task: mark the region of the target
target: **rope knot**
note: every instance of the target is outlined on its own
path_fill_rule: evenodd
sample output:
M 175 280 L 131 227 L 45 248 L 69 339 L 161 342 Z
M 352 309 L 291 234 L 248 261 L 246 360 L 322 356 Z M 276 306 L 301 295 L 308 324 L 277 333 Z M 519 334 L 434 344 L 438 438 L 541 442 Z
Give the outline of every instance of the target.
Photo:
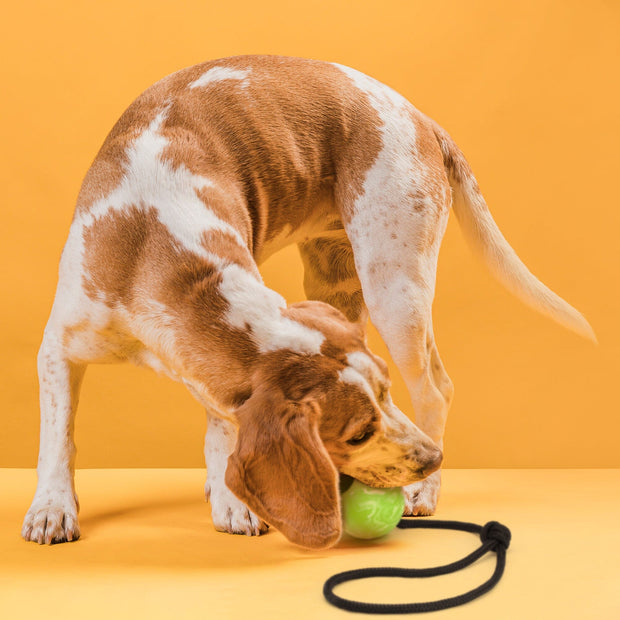
M 480 534 L 481 541 L 484 543 L 491 542 L 494 549 L 500 546 L 506 549 L 509 547 L 511 536 L 511 532 L 507 527 L 496 521 L 490 521 L 484 525 Z

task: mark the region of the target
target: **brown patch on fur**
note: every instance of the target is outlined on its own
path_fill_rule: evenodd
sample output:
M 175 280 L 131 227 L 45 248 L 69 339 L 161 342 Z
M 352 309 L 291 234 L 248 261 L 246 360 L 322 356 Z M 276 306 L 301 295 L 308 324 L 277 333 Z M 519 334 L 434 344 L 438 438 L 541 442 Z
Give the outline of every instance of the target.
M 358 322 L 363 315 L 365 307 L 362 290 L 358 289 L 352 293 L 348 293 L 343 291 L 338 291 L 329 295 L 325 295 L 323 301 L 332 305 L 340 310 L 350 322 Z
M 248 213 L 243 207 L 243 201 L 241 196 L 234 191 L 226 192 L 222 189 L 223 184 L 218 181 L 216 187 L 206 187 L 196 190 L 196 194 L 209 210 L 220 220 L 231 225 L 240 235 L 246 242 L 246 246 L 249 251 L 251 258 L 252 242 L 252 223 Z
M 349 86 L 347 94 L 350 110 L 344 125 L 345 135 L 341 158 L 337 171 L 337 182 L 335 190 L 336 201 L 343 221 L 348 222 L 352 214 L 351 210 L 356 199 L 363 191 L 363 186 L 367 172 L 375 161 L 383 145 L 381 130 L 383 124 L 376 109 L 371 105 L 367 95 L 358 89 L 347 75 Z
M 84 231 L 85 255 L 84 287 L 87 295 L 112 307 L 124 306 L 131 315 L 140 315 L 142 324 L 154 321 L 161 324 L 161 318 L 153 314 L 151 299 L 163 305 L 174 330 L 175 353 L 185 366 L 186 378 L 193 378 L 215 389 L 221 402 L 231 404 L 247 386 L 249 374 L 259 352 L 247 332 L 230 327 L 222 318 L 228 310 L 228 303 L 219 292 L 221 275 L 216 265 L 179 245 L 159 220 L 155 209 L 144 210 L 131 206 L 122 211 L 110 211 Z M 216 255 L 219 251 L 228 262 L 236 262 L 242 266 L 252 263 L 250 253 L 223 232 L 212 231 L 204 236 L 205 248 Z M 162 347 L 162 343 L 150 341 L 152 335 L 135 333 L 134 335 L 157 354 Z M 165 326 L 161 325 L 157 332 L 159 336 L 164 336 Z
M 97 201 L 105 197 L 121 183 L 128 160 L 125 142 L 112 140 L 105 143 L 85 176 L 78 196 L 76 209 L 74 217 L 79 213 L 87 210 Z
M 331 285 L 357 277 L 352 249 L 349 241 L 346 237 L 342 239 L 324 238 L 314 239 L 300 245 L 301 254 L 305 269 L 310 270 L 314 278 Z
M 291 305 L 286 312 L 287 316 L 311 328 L 320 330 L 326 337 L 321 349 L 321 355 L 307 357 L 279 352 L 262 359 L 272 371 L 277 368 L 277 387 L 290 397 L 315 399 L 320 406 L 322 413 L 319 431 L 324 444 L 336 466 L 340 467 L 348 461 L 353 447 L 346 442 L 365 428 L 379 426 L 379 415 L 366 394 L 356 387 L 338 380 L 337 373 L 347 367 L 347 354 L 360 350 L 372 357 L 364 342 L 364 330 L 359 324 L 349 322 L 343 314 L 331 306 L 320 302 L 308 301 Z
M 418 157 L 430 174 L 429 183 L 429 191 L 431 196 L 434 197 L 437 190 L 448 184 L 448 182 L 441 149 L 435 135 L 433 130 L 432 121 L 420 113 L 416 110 L 413 116 L 413 120 L 416 126 L 416 145 Z
M 329 343 L 325 345 L 321 355 L 306 356 L 285 350 L 274 351 L 260 356 L 252 382 L 253 390 L 267 390 L 282 397 L 291 402 L 313 401 L 320 409 L 319 435 L 335 466 L 340 467 L 348 461 L 353 447 L 346 442 L 361 430 L 379 424 L 379 415 L 365 393 L 355 386 L 344 383 L 338 379 L 338 372 L 346 367 L 346 354 L 365 346 L 359 341 L 357 327 L 347 323 L 339 313 L 325 304 L 304 302 L 303 307 L 294 309 L 294 314 L 303 324 L 318 329 L 324 329 Z M 340 329 L 333 325 L 334 321 L 343 323 Z
M 127 148 L 148 126 L 162 108 L 164 102 L 156 96 L 149 96 L 152 87 L 131 104 L 114 126 L 106 138 L 93 163 L 85 176 L 77 201 L 76 213 L 88 211 L 95 201 L 105 197 L 118 186 L 122 179 L 128 162 Z
M 327 337 L 321 348 L 321 353 L 330 357 L 344 361 L 347 353 L 365 348 L 363 327 L 358 324 L 349 322 L 340 311 L 328 304 L 317 301 L 306 301 L 290 305 L 284 312 L 285 316 L 308 327 L 321 331 Z
M 298 245 L 304 268 L 304 289 L 309 299 L 326 302 L 334 306 L 344 314 L 349 321 L 355 322 L 361 319 L 365 307 L 359 279 L 356 271 L 353 252 L 350 243 L 346 237 L 338 238 L 328 238 L 322 237 Z
M 342 205 L 345 192 L 349 201 L 361 190 L 365 174 L 381 148 L 378 116 L 368 99 L 339 68 L 327 62 L 272 56 L 241 56 L 208 62 L 179 71 L 150 87 L 124 113 L 107 138 L 84 181 L 78 202 L 78 210 L 85 210 L 116 187 L 121 180 L 126 163 L 126 149 L 159 112 L 167 110 L 160 132 L 169 142 L 161 157 L 174 167 L 183 165 L 194 173 L 214 180 L 225 196 L 232 197 L 227 206 L 235 220 L 244 222 L 239 228 L 255 258 L 260 257 L 262 246 L 290 226 L 295 231 L 308 222 L 323 219 L 325 209 L 336 215 L 334 200 L 334 182 L 338 176 Z M 190 84 L 215 66 L 249 71 L 243 88 L 236 79 L 223 80 L 203 87 L 189 88 Z
M 158 219 L 155 210 L 142 210 L 132 205 L 122 212 L 111 210 L 97 220 L 83 232 L 84 246 L 84 265 L 83 286 L 88 296 L 95 300 L 103 301 L 112 307 L 131 303 L 135 285 L 136 275 L 140 268 L 141 258 L 147 243 L 151 242 L 154 235 L 160 242 L 162 236 L 170 236 Z
M 471 182 L 473 191 L 480 192 L 479 187 L 468 162 L 450 135 L 444 129 L 431 119 L 426 119 L 430 129 L 433 133 L 441 153 L 443 161 L 444 175 L 446 171 L 452 178 L 456 185 L 460 185 L 466 181 Z
M 233 263 L 238 265 L 254 275 L 259 280 L 261 276 L 248 249 L 240 245 L 237 239 L 230 233 L 219 230 L 213 229 L 204 232 L 202 236 L 202 243 L 207 251 L 216 255 L 221 258 L 227 263 Z

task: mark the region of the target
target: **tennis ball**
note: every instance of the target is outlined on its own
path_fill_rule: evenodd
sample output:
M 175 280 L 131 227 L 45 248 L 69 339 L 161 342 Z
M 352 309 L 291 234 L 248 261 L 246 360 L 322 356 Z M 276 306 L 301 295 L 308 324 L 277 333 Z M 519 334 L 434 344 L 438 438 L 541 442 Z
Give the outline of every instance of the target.
M 382 537 L 395 528 L 402 516 L 405 505 L 405 498 L 402 488 L 373 488 L 347 476 L 342 476 L 341 481 L 341 491 L 343 522 L 344 531 L 355 538 L 370 539 Z

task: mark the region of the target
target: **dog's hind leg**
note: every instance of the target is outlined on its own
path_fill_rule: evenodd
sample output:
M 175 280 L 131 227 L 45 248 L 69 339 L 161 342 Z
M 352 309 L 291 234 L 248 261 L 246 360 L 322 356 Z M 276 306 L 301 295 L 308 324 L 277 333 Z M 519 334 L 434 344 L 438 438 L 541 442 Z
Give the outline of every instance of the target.
M 329 236 L 322 236 L 297 244 L 304 267 L 304 289 L 308 299 L 325 302 L 337 308 L 352 322 L 358 322 L 365 326 L 368 315 L 364 301 L 360 282 L 356 272 L 352 247 L 342 229 L 339 235 L 337 230 Z
M 361 192 L 352 191 L 345 169 L 337 191 L 344 226 L 353 249 L 356 271 L 360 280 L 370 319 L 381 335 L 407 386 L 414 410 L 416 425 L 441 448 L 448 410 L 453 394 L 453 386 L 442 365 L 434 339 L 432 321 L 432 308 L 439 248 L 447 223 L 451 199 L 451 192 L 439 147 L 430 130 L 421 124 L 414 127 L 415 114 L 403 104 L 403 108 L 396 114 L 385 116 L 384 147 L 373 166 L 366 174 Z M 406 487 L 407 504 L 406 514 L 426 515 L 434 513 L 439 493 L 441 474 L 437 471 L 421 482 Z
M 453 394 L 453 386 L 442 364 L 434 339 L 432 320 L 432 309 L 438 248 L 412 251 L 417 244 L 413 237 L 400 237 L 395 240 L 389 228 L 377 227 L 372 233 L 374 241 L 360 239 L 362 247 L 356 247 L 356 241 L 353 241 L 360 278 L 371 321 L 382 337 L 407 386 L 415 414 L 415 424 L 442 449 L 444 433 L 448 410 Z M 406 514 L 426 515 L 434 513 L 440 488 L 440 472 L 436 471 L 424 480 L 406 488 L 407 503 Z M 401 225 L 403 230 L 416 234 L 416 226 Z M 412 250 L 408 252 L 403 243 L 411 246 Z

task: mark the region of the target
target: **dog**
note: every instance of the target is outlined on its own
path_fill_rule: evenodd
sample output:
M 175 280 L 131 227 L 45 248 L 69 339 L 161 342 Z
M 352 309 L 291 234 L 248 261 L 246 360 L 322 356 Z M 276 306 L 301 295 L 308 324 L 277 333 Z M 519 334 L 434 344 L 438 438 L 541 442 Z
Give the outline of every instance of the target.
M 273 56 L 243 56 L 212 61 L 176 72 L 150 87 L 128 108 L 111 131 L 84 179 L 60 265 L 57 291 L 38 355 L 41 420 L 37 492 L 23 523 L 22 537 L 40 544 L 76 540 L 80 535 L 75 487 L 73 425 L 81 383 L 87 364 L 131 361 L 183 382 L 207 412 L 205 489 L 216 530 L 257 536 L 273 525 L 295 544 L 318 549 L 335 545 L 342 532 L 338 484 L 340 472 L 375 487 L 405 487 L 406 515 L 432 515 L 439 495 L 444 427 L 454 391 L 435 344 L 431 314 L 439 249 L 451 206 L 464 232 L 498 279 L 526 303 L 586 337 L 594 338 L 591 327 L 580 314 L 536 279 L 518 258 L 493 221 L 465 157 L 447 133 L 391 88 L 349 67 L 321 61 Z M 263 284 L 258 265 L 281 248 L 297 243 L 304 267 L 304 286 L 309 302 L 290 304 Z M 366 347 L 365 326 L 372 319 L 405 381 L 415 410 L 415 425 L 392 403 L 387 365 Z

